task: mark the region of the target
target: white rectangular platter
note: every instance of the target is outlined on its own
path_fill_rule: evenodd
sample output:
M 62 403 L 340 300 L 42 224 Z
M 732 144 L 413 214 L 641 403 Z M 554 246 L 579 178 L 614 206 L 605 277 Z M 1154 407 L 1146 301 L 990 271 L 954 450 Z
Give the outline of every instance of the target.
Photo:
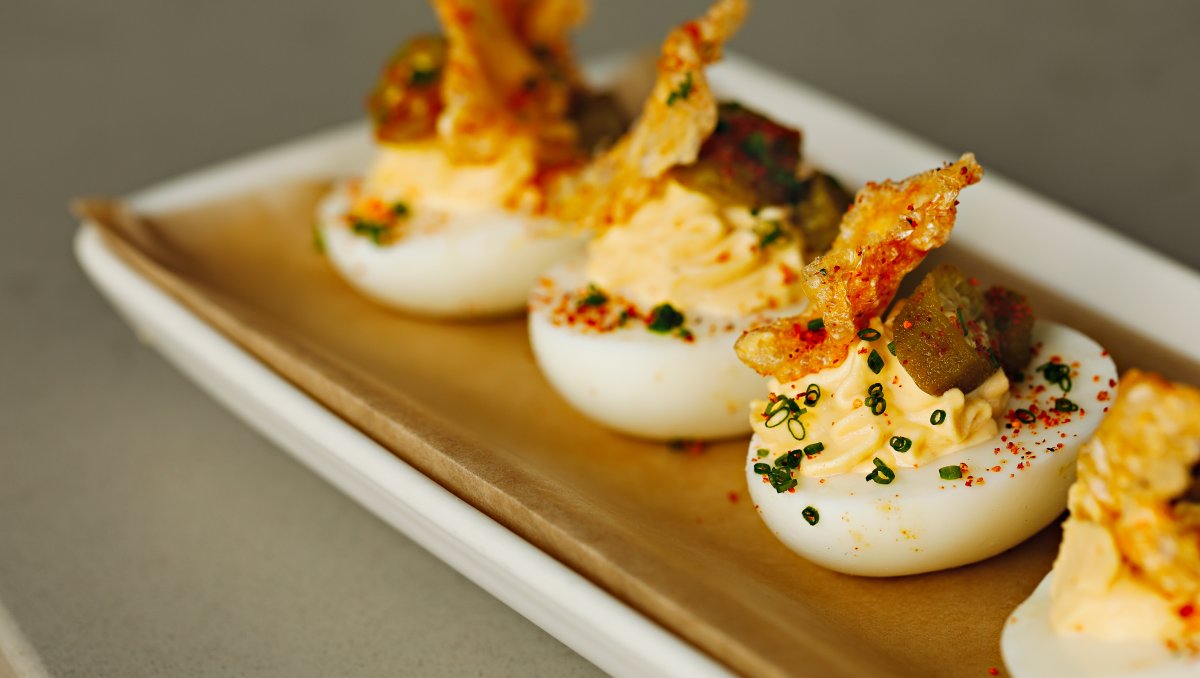
M 620 675 L 725 675 L 723 667 L 439 486 L 312 400 L 133 270 L 106 245 L 94 226 L 84 223 L 76 237 L 76 254 L 87 274 L 141 336 L 223 404 L 348 495 L 607 672 Z M 1200 361 L 1196 315 L 1176 312 L 1180 308 L 1200 309 L 1200 275 L 991 173 L 961 207 L 954 247 L 987 261 L 1003 258 L 1003 268 L 1058 292 L 1064 300 L 1195 361 Z M 803 128 L 807 156 L 851 185 L 886 177 L 903 177 L 959 156 L 916 139 L 822 94 L 733 55 L 711 71 L 713 86 L 721 95 L 742 101 L 778 119 Z M 322 133 L 157 185 L 129 197 L 134 209 L 150 213 L 179 209 L 285 181 L 355 174 L 365 166 L 372 150 L 367 127 L 361 124 Z M 593 75 L 611 72 L 616 59 L 594 63 Z M 1155 321 L 1135 324 L 1121 309 L 1137 309 L 1137 316 Z M 1011 242 L 1036 243 L 1013 258 Z M 1169 296 L 1146 294 L 1146 290 L 1170 290 Z M 1135 279 L 1114 271 L 1136 271 Z

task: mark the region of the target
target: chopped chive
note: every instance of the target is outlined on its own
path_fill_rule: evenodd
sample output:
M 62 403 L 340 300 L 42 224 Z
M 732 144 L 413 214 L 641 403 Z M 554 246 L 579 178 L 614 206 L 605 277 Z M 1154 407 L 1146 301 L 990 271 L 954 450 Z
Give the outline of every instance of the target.
M 868 389 L 868 394 L 872 396 L 878 397 L 882 396 L 883 388 L 881 383 L 876 382 L 870 385 Z
M 823 316 L 809 321 L 807 325 L 809 331 L 818 331 L 823 330 L 825 326 L 824 323 Z
M 822 442 L 816 442 L 803 448 L 803 452 L 805 456 L 810 457 L 814 456 L 824 450 L 824 446 Z
M 1070 391 L 1073 385 L 1070 375 L 1071 369 L 1068 365 L 1053 361 L 1042 364 L 1034 370 L 1042 373 L 1048 382 L 1059 386 L 1065 393 Z
M 876 374 L 880 373 L 884 365 L 883 359 L 880 356 L 876 350 L 873 349 L 868 356 L 867 363 L 872 372 Z
M 887 343 L 887 348 L 891 355 L 895 356 L 896 354 L 895 342 L 894 341 Z
M 968 336 L 967 327 L 963 318 L 962 309 L 959 307 L 956 311 L 958 322 L 964 336 Z
M 676 89 L 670 92 L 666 101 L 668 106 L 672 105 L 678 100 L 686 100 L 690 94 L 693 88 L 693 75 L 690 71 L 685 74 L 684 79 Z
M 946 417 L 946 413 L 943 409 L 938 409 L 933 412 L 930 417 L 930 423 L 933 425 L 940 425 L 945 421 Z
M 814 526 L 818 523 L 820 518 L 818 510 L 812 506 L 806 506 L 802 511 L 802 516 L 807 523 Z
M 877 340 L 881 337 L 881 333 L 873 328 L 868 327 L 858 331 L 856 336 L 865 341 L 873 341 Z
M 1055 410 L 1062 412 L 1073 412 L 1079 410 L 1079 406 L 1072 401 L 1065 397 L 1056 398 L 1055 405 Z
M 939 476 L 944 480 L 952 480 L 961 479 L 963 473 L 959 465 L 952 465 L 939 468 Z
M 1023 423 L 1028 424 L 1034 423 L 1036 420 L 1036 416 L 1028 409 L 1021 408 L 1014 411 L 1014 417 Z
M 359 220 L 352 224 L 352 231 L 354 234 L 366 237 L 371 240 L 374 245 L 382 245 L 384 237 L 388 234 L 389 228 L 386 224 L 382 224 Z
M 790 412 L 785 408 L 780 407 L 769 414 L 765 424 L 766 428 L 774 428 L 782 424 L 790 418 Z
M 577 304 L 578 308 L 591 307 L 598 307 L 604 305 L 608 300 L 608 296 L 601 290 L 593 284 L 589 283 L 585 295 Z
M 875 467 L 865 478 L 868 481 L 873 481 L 878 484 L 885 485 L 890 484 L 895 478 L 895 473 L 887 464 L 877 457 L 872 460 Z
M 795 440 L 802 441 L 806 436 L 806 429 L 803 423 L 796 417 L 792 417 L 787 420 L 787 427 L 789 432 Z
M 820 386 L 814 383 L 808 385 L 804 399 L 805 405 L 812 406 L 816 405 L 820 399 L 821 395 L 821 391 Z
M 765 463 L 760 462 L 754 464 L 753 467 L 754 472 L 761 475 L 765 475 L 770 474 L 771 470 L 771 466 Z
M 786 234 L 780 222 L 776 220 L 762 222 L 753 229 L 759 237 L 759 245 L 760 249 L 765 249 L 775 241 L 785 237 Z
M 774 486 L 778 493 L 783 493 L 797 486 L 797 481 L 793 478 L 783 484 Z
M 391 211 L 394 216 L 401 218 L 407 217 L 410 213 L 410 208 L 405 202 L 400 201 L 393 204 Z
M 758 457 L 761 458 L 765 457 L 769 455 L 769 450 L 766 448 L 758 448 L 756 452 Z
M 893 436 L 889 442 L 890 446 L 896 451 L 901 453 L 908 452 L 912 446 L 912 440 L 902 436 Z
M 787 455 L 785 454 L 779 456 L 774 459 L 774 466 L 778 468 L 782 468 L 786 467 L 787 463 Z
M 423 86 L 431 84 L 437 80 L 440 74 L 440 69 L 435 68 L 431 69 L 422 69 L 414 68 L 411 72 L 409 79 L 409 84 L 413 86 Z
M 882 397 L 877 397 L 871 405 L 871 411 L 875 416 L 879 416 L 885 413 L 887 406 L 886 400 Z
M 664 303 L 657 306 L 652 309 L 647 327 L 651 331 L 657 333 L 666 333 L 682 326 L 684 322 L 684 315 L 668 303 Z

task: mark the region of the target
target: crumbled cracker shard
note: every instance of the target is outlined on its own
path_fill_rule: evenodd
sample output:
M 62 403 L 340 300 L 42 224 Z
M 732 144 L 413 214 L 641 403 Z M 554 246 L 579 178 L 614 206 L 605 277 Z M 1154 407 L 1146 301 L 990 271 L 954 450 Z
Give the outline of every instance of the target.
M 1132 370 L 1121 378 L 1119 396 L 1094 436 L 1079 454 L 1077 481 L 1068 494 L 1071 519 L 1100 526 L 1113 538 L 1124 572 L 1157 592 L 1177 610 L 1200 610 L 1200 400 L 1200 389 L 1167 381 L 1158 375 Z M 1183 619 L 1189 639 L 1200 639 L 1200 612 Z
M 717 122 L 717 104 L 703 69 L 721 58 L 724 43 L 737 31 L 747 11 L 747 0 L 719 0 L 701 17 L 677 27 L 665 39 L 658 62 L 655 86 L 638 119 L 627 135 L 558 192 L 558 202 L 551 207 L 562 219 L 599 229 L 625 221 L 664 184 L 667 172 L 673 167 L 696 162 L 703 142 L 712 134 Z
M 572 90 L 580 80 L 569 49 L 568 33 L 585 19 L 588 5 L 582 0 L 432 0 L 449 42 L 441 90 L 444 109 L 437 122 L 437 135 L 457 162 L 483 163 L 497 160 L 516 139 L 530 143 L 540 164 L 567 162 L 576 156 L 577 129 L 567 116 Z
M 781 319 L 749 331 L 738 340 L 736 347 L 740 359 L 758 372 L 787 382 L 842 363 L 857 332 L 885 311 L 894 298 L 903 278 L 923 261 L 928 252 L 945 244 L 954 226 L 958 196 L 962 189 L 981 180 L 984 171 L 969 152 L 956 162 L 897 182 L 868 183 L 858 194 L 841 222 L 839 233 L 828 252 L 809 263 L 804 270 L 805 286 L 812 302 L 801 316 Z M 825 329 L 814 331 L 808 329 L 808 322 L 822 317 Z

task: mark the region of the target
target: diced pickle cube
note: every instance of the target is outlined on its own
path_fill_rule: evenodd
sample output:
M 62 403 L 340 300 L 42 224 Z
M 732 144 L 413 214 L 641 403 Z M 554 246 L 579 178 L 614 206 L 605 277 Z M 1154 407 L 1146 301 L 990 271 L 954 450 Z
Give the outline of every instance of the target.
M 577 89 L 572 92 L 568 115 L 578 128 L 580 150 L 587 152 L 611 146 L 626 129 L 629 123 L 629 118 L 614 95 L 604 92 L 593 92 Z
M 993 345 L 996 356 L 1005 372 L 1011 377 L 1020 373 L 1030 361 L 1031 353 L 1032 334 L 1035 317 L 1025 295 L 1000 286 L 993 286 L 986 291 L 984 295 L 992 322 L 991 326 L 995 334 Z
M 944 265 L 928 273 L 896 316 L 893 327 L 896 356 L 918 387 L 928 394 L 940 395 L 952 388 L 959 388 L 965 393 L 974 390 L 996 371 L 997 367 L 990 354 L 990 340 L 985 302 L 982 295 L 956 267 Z
M 755 207 L 796 203 L 803 195 L 803 184 L 796 175 L 800 160 L 800 132 L 775 122 L 736 103 L 726 102 L 719 105 L 717 126 L 702 147 L 696 163 L 674 169 L 671 176 L 686 186 L 728 204 Z
M 853 200 L 853 196 L 849 193 L 832 177 L 820 172 L 816 172 L 804 182 L 804 197 L 797 207 L 798 222 L 804 237 L 805 249 L 809 256 L 815 256 L 826 251 L 838 234 L 841 220 Z

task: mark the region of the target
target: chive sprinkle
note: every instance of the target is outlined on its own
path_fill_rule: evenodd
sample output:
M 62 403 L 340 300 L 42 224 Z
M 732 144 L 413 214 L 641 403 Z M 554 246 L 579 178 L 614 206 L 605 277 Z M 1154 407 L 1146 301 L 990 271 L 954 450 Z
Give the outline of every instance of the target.
M 821 390 L 818 384 L 813 383 L 808 386 L 806 390 L 804 399 L 805 405 L 812 406 L 816 405 L 820 399 L 821 395 Z
M 887 348 L 891 355 L 896 356 L 896 350 L 894 341 L 887 343 Z
M 1065 393 L 1070 391 L 1073 385 L 1070 375 L 1071 369 L 1068 365 L 1061 363 L 1051 361 L 1036 367 L 1034 371 L 1041 372 L 1047 381 L 1060 387 Z
M 806 436 L 806 429 L 803 423 L 797 417 L 793 417 L 787 420 L 787 427 L 789 432 L 795 440 L 802 441 Z
M 1026 424 L 1030 424 L 1036 422 L 1036 417 L 1033 412 L 1027 409 L 1022 408 L 1015 410 L 1014 414 L 1015 418 L 1019 421 Z
M 946 417 L 946 413 L 943 409 L 938 409 L 933 412 L 930 417 L 930 423 L 933 425 L 940 425 L 945 421 Z
M 889 442 L 890 446 L 896 451 L 901 453 L 908 452 L 912 446 L 912 440 L 902 436 L 893 436 Z
M 825 328 L 823 317 L 808 321 L 807 327 L 809 331 L 819 331 Z
M 824 450 L 824 446 L 822 442 L 817 442 L 803 447 L 803 452 L 805 456 L 810 457 L 814 456 Z
M 381 245 L 389 230 L 388 225 L 359 220 L 354 222 L 352 226 L 352 232 L 357 235 L 363 236 L 368 238 L 376 245 Z
M 885 413 L 887 406 L 886 400 L 882 397 L 876 397 L 870 406 L 872 412 L 875 416 L 879 416 Z
M 1055 405 L 1055 410 L 1062 412 L 1074 412 L 1079 410 L 1079 406 L 1072 401 L 1065 397 L 1056 398 Z
M 756 452 L 758 457 L 761 458 L 765 457 L 769 455 L 769 450 L 766 448 L 758 448 Z
M 876 382 L 870 385 L 868 389 L 868 394 L 872 396 L 878 397 L 882 396 L 883 391 L 883 387 L 881 383 Z
M 873 349 L 868 356 L 867 363 L 872 372 L 876 374 L 880 373 L 884 365 L 883 359 L 880 356 L 876 350 Z
M 877 340 L 881 337 L 881 333 L 873 328 L 868 327 L 858 331 L 856 336 L 865 341 L 873 341 Z
M 760 462 L 754 464 L 753 467 L 754 472 L 761 475 L 768 475 L 771 471 L 771 467 L 765 463 Z
M 684 315 L 668 303 L 664 303 L 653 308 L 650 315 L 650 321 L 646 327 L 651 331 L 657 333 L 666 333 L 677 328 L 682 326 L 684 322 Z
M 967 336 L 968 333 L 966 324 L 963 318 L 962 309 L 958 308 L 956 311 L 958 321 L 961 329 L 964 336 Z
M 693 88 L 693 75 L 690 71 L 685 74 L 684 80 L 679 84 L 678 88 L 670 92 L 666 101 L 668 106 L 672 105 L 678 100 L 686 100 L 690 94 Z
M 598 307 L 604 305 L 608 300 L 608 296 L 601 290 L 593 284 L 589 284 L 584 297 L 578 301 L 577 305 L 579 308 L 590 307 Z
M 807 523 L 815 526 L 819 521 L 820 518 L 819 513 L 815 507 L 811 506 L 806 506 L 802 511 L 802 516 Z
M 963 473 L 959 465 L 952 465 L 939 468 L 939 476 L 944 480 L 954 480 L 961 479 Z
M 767 419 L 764 425 L 768 428 L 774 428 L 782 424 L 790 418 L 790 412 L 785 408 L 780 407 L 771 412 L 767 415 Z
M 395 203 L 392 207 L 391 211 L 393 215 L 399 218 L 407 217 L 410 213 L 410 209 L 406 202 L 401 201 Z
M 872 481 L 882 485 L 890 484 L 895 478 L 895 473 L 887 464 L 877 457 L 873 459 L 875 469 L 866 476 L 865 480 Z

